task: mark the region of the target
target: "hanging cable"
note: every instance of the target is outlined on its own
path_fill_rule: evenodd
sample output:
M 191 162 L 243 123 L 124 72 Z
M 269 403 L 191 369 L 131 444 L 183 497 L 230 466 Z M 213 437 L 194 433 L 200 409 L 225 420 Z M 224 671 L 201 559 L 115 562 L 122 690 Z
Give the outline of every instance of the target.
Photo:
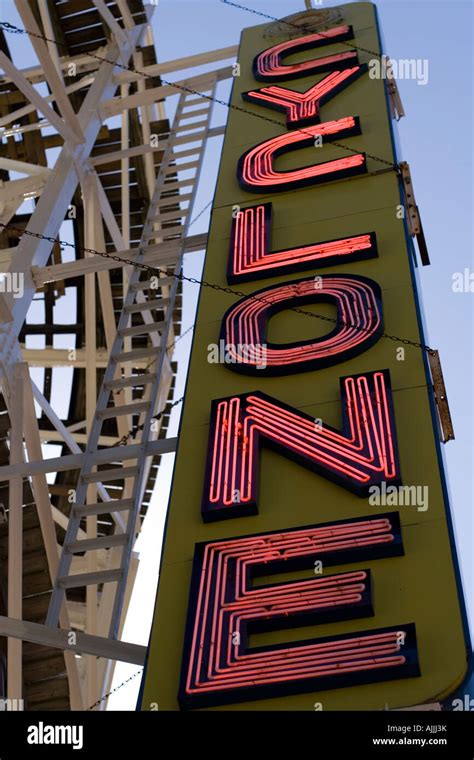
M 160 77 L 160 81 L 164 84 L 186 93 L 192 94 L 216 103 L 232 110 L 244 113 L 253 117 L 258 118 L 272 124 L 282 127 L 282 123 L 276 119 L 257 113 L 251 111 L 241 106 L 236 105 L 199 91 L 184 85 L 172 82 L 164 79 Z M 22 34 L 28 35 L 55 44 L 59 47 L 66 48 L 69 56 L 69 51 L 66 45 L 45 36 L 15 26 L 7 22 L 0 21 L 0 28 L 9 33 Z M 108 59 L 91 52 L 86 52 L 83 54 L 100 62 L 107 62 L 114 66 L 149 79 L 157 78 L 152 75 L 144 71 L 137 69 L 133 66 L 129 66 Z M 379 157 L 369 153 L 364 154 L 373 160 L 390 167 L 398 174 L 400 173 L 398 165 L 391 161 Z M 358 154 L 360 151 L 345 145 L 338 142 L 332 141 L 331 144 L 353 154 Z M 314 135 L 301 128 L 293 130 L 314 139 Z
M 97 706 L 98 706 L 110 696 L 118 691 L 124 686 L 130 682 L 143 673 L 143 670 L 139 670 L 134 673 L 128 678 L 112 689 L 101 697 L 94 703 L 85 709 L 88 711 L 93 710 Z
M 220 0 L 222 3 L 253 14 L 285 25 L 299 32 L 303 36 L 317 34 L 324 38 L 330 38 L 320 31 L 315 32 L 309 31 L 283 18 L 279 18 L 256 10 L 231 1 L 232 0 Z M 382 54 L 349 42 L 338 40 L 339 44 L 342 44 L 353 49 L 368 53 L 378 58 L 382 58 Z
M 73 244 L 65 241 L 59 241 L 61 245 L 102 257 L 119 262 L 121 266 L 125 264 L 147 271 L 153 275 L 173 276 L 180 280 L 225 293 L 269 305 L 269 301 L 263 297 L 245 293 L 241 291 L 204 280 L 192 277 L 188 277 L 181 273 L 170 272 L 166 269 L 159 268 L 109 253 L 86 247 L 79 249 Z M 422 343 L 383 332 L 373 332 L 368 328 L 364 328 L 347 322 L 338 318 L 333 318 L 295 307 L 288 307 L 290 311 L 352 329 L 361 332 L 370 332 L 372 335 L 419 348 L 431 353 L 433 349 Z M 0 222 L 0 228 L 20 233 L 20 237 L 25 235 L 40 239 L 46 240 L 52 243 L 58 242 L 56 238 L 47 236 L 31 231 Z

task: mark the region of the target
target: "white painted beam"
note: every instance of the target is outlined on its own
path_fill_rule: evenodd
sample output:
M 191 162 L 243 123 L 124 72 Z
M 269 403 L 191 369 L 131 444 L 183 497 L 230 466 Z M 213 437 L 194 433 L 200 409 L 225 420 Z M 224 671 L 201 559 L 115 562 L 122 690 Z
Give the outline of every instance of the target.
M 7 114 L 0 118 L 0 127 L 4 127 L 10 125 L 20 118 L 33 112 L 36 110 L 34 105 L 30 104 L 15 110 Z M 86 75 L 81 80 L 65 87 L 65 93 L 69 94 L 90 86 L 94 80 L 94 75 Z M 28 130 L 28 127 L 40 128 L 40 125 L 29 125 L 27 126 L 15 128 L 15 132 L 19 134 Z M 55 102 L 55 97 L 53 93 L 44 97 L 45 101 L 48 103 Z M 8 130 L 2 134 L 5 136 L 8 132 Z
M 52 507 L 49 494 L 49 490 L 44 473 L 40 471 L 32 475 L 32 485 L 48 566 L 49 575 L 52 580 L 57 576 L 59 560 L 55 528 L 52 515 Z M 23 362 L 21 366 L 24 397 L 24 435 L 28 455 L 31 460 L 41 462 L 42 452 L 32 390 L 27 366 Z M 76 660 L 72 653 L 65 653 L 65 661 L 69 684 L 70 702 L 72 710 L 82 709 L 82 698 Z M 70 628 L 66 605 L 62 605 L 59 616 L 59 624 L 65 628 Z
M 79 122 L 85 136 L 85 143 L 75 147 L 72 151 L 64 146 L 28 224 L 28 230 L 41 230 L 44 236 L 55 238 L 66 215 L 67 211 L 78 182 L 77 169 L 88 158 L 97 138 L 102 122 L 98 112 L 98 107 L 103 100 L 110 99 L 116 88 L 112 75 L 114 67 L 108 62 L 101 65 L 93 83 L 84 100 L 78 115 Z M 22 299 L 10 299 L 10 306 L 13 316 L 13 320 L 8 329 L 0 337 L 0 361 L 4 361 L 13 350 L 30 305 L 36 291 L 31 272 L 31 265 L 44 266 L 51 252 L 53 244 L 48 240 L 23 235 L 14 264 L 14 270 L 24 274 L 24 295 Z M 125 64 L 129 59 L 142 28 L 137 26 L 130 32 L 131 42 L 121 48 L 115 44 L 106 50 L 107 59 Z
M 127 0 L 115 0 L 118 6 L 123 19 L 124 24 L 126 29 L 131 30 L 135 25 L 135 21 L 134 23 L 133 17 L 128 6 Z
M 159 76 L 163 74 L 203 65 L 221 60 L 234 59 L 238 53 L 238 46 L 229 46 L 229 47 L 159 63 L 143 67 L 142 72 L 149 76 Z M 59 64 L 62 71 L 66 70 L 74 62 L 78 74 L 89 74 L 98 68 L 99 62 L 95 59 L 85 54 L 61 58 Z M 20 69 L 24 77 L 32 83 L 45 82 L 45 75 L 42 66 L 36 65 Z M 115 83 L 132 82 L 138 80 L 144 74 L 136 72 L 119 70 L 113 74 Z M 105 49 L 99 48 L 96 55 L 105 54 Z M 11 78 L 7 75 L 3 81 L 12 82 Z M 123 0 L 125 5 L 127 0 Z
M 0 616 L 0 635 L 69 651 L 78 654 L 88 654 L 131 663 L 139 666 L 144 664 L 147 648 L 139 645 L 104 638 L 75 631 L 75 644 L 71 643 L 74 637 L 69 636 L 72 631 L 53 628 L 33 622 L 16 620 L 5 616 Z
M 0 203 L 10 204 L 15 204 L 15 210 L 27 199 L 36 197 L 40 195 L 47 182 L 48 178 L 51 176 L 51 172 L 46 171 L 40 175 L 32 176 L 6 181 L 0 181 Z M 6 223 L 4 218 L 2 222 Z
M 150 76 L 156 77 L 172 72 L 195 67 L 223 60 L 236 58 L 238 54 L 238 45 L 218 49 L 204 53 L 188 56 L 144 67 L 143 72 Z M 125 71 L 116 75 L 116 79 L 121 82 L 130 82 L 135 81 L 143 75 L 134 72 L 129 72 Z
M 33 381 L 31 383 L 34 396 L 35 399 L 44 413 L 55 427 L 60 439 L 61 443 L 65 443 L 73 454 L 82 454 L 82 451 L 74 437 L 74 433 L 67 429 L 44 396 Z M 110 501 L 110 497 L 105 487 L 99 483 L 96 487 L 102 501 Z M 114 519 L 121 530 L 124 530 L 125 524 L 123 516 L 118 513 L 113 513 Z M 107 444 L 102 445 L 115 445 L 116 439 Z M 42 431 L 39 431 L 41 439 L 43 442 Z M 86 439 L 86 434 L 82 434 Z M 88 443 L 85 439 L 84 443 Z
M 0 293 L 0 323 L 6 323 L 11 322 L 13 318 L 11 312 L 5 299 L 3 293 Z
M 56 443 L 65 444 L 64 437 L 58 430 L 48 430 L 40 429 L 40 438 L 43 443 Z M 71 438 L 75 443 L 84 445 L 87 444 L 88 438 L 87 433 L 71 432 Z M 99 446 L 112 446 L 116 444 L 117 440 L 117 436 L 100 436 L 99 441 Z
M 0 168 L 10 172 L 11 171 L 25 174 L 33 176 L 36 175 L 43 176 L 50 174 L 52 170 L 48 167 L 40 166 L 26 162 L 9 159 L 4 157 L 0 157 Z
M 63 138 L 67 142 L 75 147 L 80 141 L 74 130 L 52 109 L 48 103 L 18 70 L 4 53 L 0 50 L 0 66 L 11 77 L 13 81 L 25 96 L 56 130 Z
M 47 2 L 38 2 L 38 8 L 40 15 L 45 36 L 48 40 L 46 43 L 49 54 L 59 75 L 62 83 L 62 72 L 59 59 L 58 46 L 55 40 L 54 30 Z M 32 27 L 26 27 L 30 30 Z
M 93 272 L 97 272 L 127 266 L 127 264 L 110 258 L 96 256 L 91 258 L 44 267 L 32 267 L 33 279 L 38 288 L 49 282 L 65 280 Z M 174 258 L 179 252 L 183 244 L 180 240 L 165 242 L 156 245 L 150 246 L 150 255 L 147 259 L 148 263 L 158 266 L 166 266 L 167 262 L 174 265 Z M 187 253 L 205 250 L 207 243 L 207 233 L 201 233 L 184 239 L 184 252 Z M 117 252 L 112 255 L 132 260 L 137 256 L 139 251 L 138 247 Z
M 23 485 L 21 476 L 12 479 L 9 485 L 8 546 L 8 587 L 7 608 L 9 617 L 21 620 L 23 616 Z M 15 386 L 12 390 L 12 402 L 9 410 L 11 422 L 10 443 L 10 465 L 21 464 L 24 456 L 23 447 L 23 375 L 17 363 L 13 370 L 13 377 L 15 381 Z M 17 639 L 8 639 L 7 660 L 7 699 L 21 699 L 23 695 L 22 650 L 22 641 Z
M 119 43 L 121 46 L 127 43 L 127 36 L 125 32 L 119 24 L 103 0 L 92 0 L 99 13 L 109 28 L 111 33 Z
M 75 359 L 70 359 L 70 350 L 66 349 L 56 349 L 48 347 L 40 349 L 34 349 L 26 348 L 21 345 L 23 359 L 28 363 L 30 367 L 60 367 L 79 368 L 84 369 L 86 366 L 86 354 L 84 349 L 71 349 L 75 351 Z M 109 356 L 107 350 L 103 348 L 98 348 L 96 354 L 96 367 L 103 368 L 107 367 Z M 138 368 L 144 368 L 147 364 L 147 360 L 134 360 L 134 365 Z
M 101 105 L 101 113 L 105 119 L 121 113 L 124 109 L 137 108 L 144 105 L 154 103 L 158 100 L 174 95 L 180 92 L 180 86 L 188 87 L 199 92 L 203 91 L 213 83 L 212 75 L 217 76 L 217 82 L 232 77 L 233 68 L 231 66 L 220 69 L 215 72 L 207 72 L 201 75 L 181 80 L 169 85 L 164 85 L 154 88 L 146 89 L 141 92 L 130 95 L 126 98 L 116 97 L 110 99 Z
M 89 163 L 94 166 L 100 165 L 106 163 L 110 163 L 127 158 L 133 157 L 158 150 L 148 145 L 141 145 L 139 146 L 133 147 L 107 153 L 106 154 L 93 157 L 89 161 Z M 123 184 L 128 184 L 128 182 Z
M 34 460 L 0 467 L 0 482 L 12 480 L 20 476 L 25 477 L 54 472 L 58 472 L 81 468 L 85 458 L 85 453 L 80 453 L 45 459 Z M 137 459 L 141 457 L 148 457 L 166 454 L 176 450 L 177 438 L 165 438 L 150 442 L 143 451 L 140 444 L 134 444 L 127 446 L 110 447 L 96 452 L 92 457 L 95 464 L 117 463 L 129 459 Z
M 76 142 L 83 143 L 85 139 L 76 114 L 66 93 L 63 81 L 55 64 L 58 59 L 56 46 L 52 43 L 45 44 L 41 38 L 41 31 L 35 17 L 27 0 L 16 0 L 16 6 L 26 28 L 31 32 L 29 39 L 43 68 L 49 87 L 55 98 L 67 127 L 73 134 Z M 39 7 L 43 6 L 41 15 L 44 23 L 52 29 L 46 3 L 39 3 Z M 50 120 L 49 116 L 42 111 L 45 116 Z

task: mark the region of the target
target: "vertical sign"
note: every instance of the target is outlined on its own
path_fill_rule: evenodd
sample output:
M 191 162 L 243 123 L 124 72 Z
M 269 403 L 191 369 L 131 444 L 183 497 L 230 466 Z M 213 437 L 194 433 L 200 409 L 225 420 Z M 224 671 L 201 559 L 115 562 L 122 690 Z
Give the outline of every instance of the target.
M 384 80 L 368 77 L 369 51 L 381 52 L 374 9 L 368 2 L 340 6 L 341 20 L 320 33 L 272 36 L 272 24 L 245 29 L 239 51 L 240 74 L 235 79 L 229 116 L 212 215 L 204 279 L 246 294 L 242 297 L 204 287 L 200 298 L 163 551 L 156 608 L 141 702 L 142 709 L 189 709 L 208 708 L 285 710 L 397 708 L 445 699 L 463 681 L 467 668 L 467 635 L 426 357 L 419 345 L 424 343 L 411 244 L 406 233 Z

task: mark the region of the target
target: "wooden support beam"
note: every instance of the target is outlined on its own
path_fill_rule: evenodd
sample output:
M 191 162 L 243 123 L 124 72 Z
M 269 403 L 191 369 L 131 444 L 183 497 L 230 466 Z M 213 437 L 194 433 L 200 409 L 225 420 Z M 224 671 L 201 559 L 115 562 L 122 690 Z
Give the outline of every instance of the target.
M 148 145 L 142 144 L 144 145 L 137 146 L 130 148 L 124 148 L 120 150 L 107 153 L 103 155 L 92 157 L 88 162 L 93 166 L 97 166 L 102 164 L 109 163 L 145 154 L 146 153 L 158 150 Z M 127 178 L 123 183 L 129 186 L 129 182 Z M 128 141 L 125 137 L 125 143 Z M 128 115 L 127 111 L 123 112 Z
M 52 430 L 40 429 L 40 438 L 43 443 L 57 443 L 64 444 L 64 436 L 57 430 Z M 115 445 L 117 440 L 117 436 L 110 436 L 100 435 L 98 446 L 106 447 Z M 85 445 L 88 441 L 88 436 L 86 433 L 74 432 L 71 435 L 71 439 L 77 444 Z
M 25 348 L 22 344 L 22 353 L 23 359 L 27 362 L 30 367 L 70 367 L 84 369 L 87 362 L 85 349 L 74 349 L 74 354 L 75 358 L 71 358 L 71 351 L 67 349 L 57 349 L 49 347 L 38 349 Z M 98 348 L 96 354 L 96 366 L 99 368 L 105 368 L 108 363 L 108 354 L 107 350 L 103 348 Z M 136 363 L 137 368 L 146 366 L 146 361 L 140 361 Z
M 81 141 L 69 124 L 65 121 L 52 109 L 48 103 L 18 70 L 14 66 L 8 57 L 0 50 L 0 66 L 5 72 L 9 74 L 12 80 L 25 96 L 46 119 L 52 127 L 54 127 L 64 140 L 72 146 L 78 145 Z
M 32 477 L 48 473 L 65 471 L 81 468 L 86 455 L 82 453 L 67 455 L 45 459 L 41 457 L 33 460 L 0 467 L 0 482 L 9 481 L 18 477 Z M 144 451 L 140 448 L 140 444 L 133 444 L 126 446 L 111 447 L 97 451 L 94 455 L 94 462 L 98 464 L 117 463 L 129 459 L 136 459 L 141 456 L 150 457 L 176 451 L 177 438 L 166 438 L 150 442 Z
M 52 170 L 51 168 L 37 165 L 21 161 L 12 160 L 4 157 L 0 157 L 0 168 L 10 172 L 14 172 L 21 173 L 33 176 L 38 175 L 43 177 L 50 174 Z
M 55 40 L 55 33 L 48 5 L 48 1 L 44 2 L 38 2 L 38 9 L 43 27 L 45 36 L 47 39 L 46 45 L 50 56 L 59 75 L 62 83 L 63 80 L 58 49 L 58 45 Z
M 93 225 L 93 237 L 87 246 L 93 249 L 102 251 L 106 249 L 103 221 L 106 217 L 106 213 L 110 214 L 116 224 L 111 207 L 99 178 L 94 170 L 90 175 L 91 181 L 86 185 L 91 196 Z M 111 352 L 116 333 L 116 325 L 109 271 L 100 269 L 97 274 L 103 323 L 107 348 Z M 130 429 L 132 422 L 131 417 L 125 417 L 121 416 L 117 421 L 119 437 L 125 435 Z M 123 405 L 126 401 L 126 395 L 122 394 L 114 397 L 116 405 Z
M 140 666 L 144 664 L 147 648 L 142 646 L 91 635 L 76 631 L 75 636 L 76 643 L 71 643 L 74 637 L 69 636 L 70 630 L 63 630 L 27 621 L 20 621 L 4 616 L 0 616 L 0 635 L 64 650 L 73 654 L 87 654 L 130 663 Z
M 97 368 L 95 363 L 97 326 L 96 311 L 96 273 L 86 274 L 84 283 L 85 293 L 85 312 L 86 316 L 85 343 L 87 362 L 85 373 L 86 378 L 86 432 L 90 435 L 94 419 L 97 400 Z M 96 175 L 89 171 L 84 176 L 81 181 L 84 210 L 84 229 L 85 247 L 98 250 L 99 228 L 103 224 L 99 216 L 98 220 L 95 210 L 97 198 Z M 86 629 L 96 635 L 97 626 L 98 586 L 91 584 L 86 587 Z M 87 656 L 86 661 L 86 690 L 88 702 L 92 704 L 97 700 L 97 665 L 95 657 Z M 86 519 L 86 531 L 88 540 L 97 538 L 97 515 L 89 515 Z M 97 559 L 92 552 L 87 552 L 86 557 L 87 573 L 93 573 L 97 571 Z M 97 498 L 95 485 L 90 485 L 87 490 L 86 503 L 95 503 Z M 85 256 L 86 260 L 92 258 L 93 254 L 86 252 Z
M 78 143 L 83 143 L 85 138 L 76 114 L 66 93 L 63 81 L 53 60 L 51 46 L 49 48 L 41 38 L 41 31 L 35 17 L 27 0 L 16 0 L 16 6 L 26 28 L 31 32 L 29 39 L 43 68 L 49 86 L 55 97 L 56 103 L 59 107 L 64 120 L 68 128 L 74 136 L 74 140 Z M 49 18 L 47 8 L 43 8 L 42 19 L 47 22 Z M 45 111 L 41 112 L 50 120 Z M 38 3 L 40 7 L 47 4 Z M 58 129 L 61 135 L 63 133 Z
M 235 59 L 238 53 L 238 45 L 172 60 L 143 67 L 142 71 L 148 76 L 157 77 L 163 74 L 190 68 L 226 59 Z M 80 54 L 75 56 L 66 57 L 59 61 L 61 70 L 65 70 L 74 62 L 78 74 L 89 74 L 99 67 L 99 61 L 85 54 Z M 45 82 L 44 68 L 38 65 L 21 69 L 23 76 L 32 83 Z M 119 84 L 126 82 L 133 82 L 143 76 L 142 72 L 125 71 L 114 72 L 114 81 Z M 12 82 L 11 78 L 7 75 L 3 81 Z M 128 0 L 123 0 L 125 6 Z
M 84 163 L 94 146 L 102 124 L 98 111 L 99 104 L 112 96 L 116 88 L 113 78 L 114 66 L 108 62 L 101 65 L 78 113 L 78 118 L 86 139 L 85 143 L 71 150 L 67 146 L 63 147 L 55 165 L 54 175 L 49 178 L 28 224 L 28 230 L 40 230 L 46 238 L 55 238 L 64 219 L 78 182 L 77 166 Z M 36 292 L 36 287 L 32 280 L 31 265 L 45 265 L 51 251 L 53 243 L 47 239 L 38 239 L 24 235 L 21 240 L 14 264 L 14 270 L 24 274 L 24 295 L 22 299 L 10 298 L 13 321 L 0 337 L 0 360 L 4 361 L 5 357 L 12 351 L 26 316 L 32 299 Z M 114 43 L 104 51 L 109 61 L 126 64 L 140 35 L 142 27 L 137 25 L 130 33 L 130 42 L 121 49 Z
M 3 323 L 11 322 L 13 318 L 11 312 L 5 299 L 3 294 L 0 292 L 0 322 Z
M 32 388 L 35 399 L 44 413 L 55 427 L 60 442 L 65 443 L 73 454 L 83 454 L 78 443 L 87 443 L 88 437 L 86 433 L 82 434 L 84 440 L 78 442 L 73 432 L 64 425 L 33 381 Z M 102 501 L 110 501 L 110 497 L 105 487 L 99 483 L 96 487 Z M 123 530 L 125 526 L 124 518 L 118 513 L 114 512 L 112 515 L 118 527 Z M 117 439 L 112 439 L 107 442 L 104 442 L 100 445 L 114 445 Z M 41 440 L 44 440 L 41 430 L 40 432 Z M 45 440 L 55 440 L 51 437 Z
M 218 82 L 232 77 L 233 68 L 231 66 L 220 69 L 215 72 L 207 72 L 204 74 L 178 81 L 175 84 L 146 89 L 140 92 L 130 95 L 126 98 L 116 97 L 104 102 L 101 106 L 101 113 L 104 119 L 120 114 L 124 109 L 132 109 L 148 104 L 154 103 L 158 100 L 174 95 L 180 92 L 180 86 L 186 86 L 198 92 L 202 92 L 211 87 L 213 82 L 212 75 L 216 76 Z
M 51 579 L 53 582 L 57 575 L 59 561 L 55 527 L 52 516 L 52 506 L 50 500 L 48 486 L 44 472 L 32 475 L 32 483 L 34 496 Z M 25 364 L 21 364 L 24 396 L 24 430 L 26 446 L 30 460 L 40 462 L 42 458 L 42 452 L 32 390 L 28 370 Z M 78 672 L 74 654 L 65 652 L 65 660 L 68 677 L 71 703 L 71 709 L 76 710 L 82 709 L 83 705 Z M 59 621 L 62 628 L 70 630 L 69 620 L 66 606 L 62 605 Z
M 127 35 L 117 21 L 103 0 L 92 0 L 99 13 L 109 28 L 110 32 L 121 45 L 127 44 Z
M 68 526 L 69 518 L 63 513 L 58 509 L 52 505 L 52 514 L 54 522 L 63 528 L 64 531 L 66 531 Z M 86 539 L 86 532 L 79 528 L 77 535 L 79 539 Z
M 98 631 L 99 635 L 107 636 L 110 625 L 110 621 L 113 608 L 114 596 L 114 591 L 113 584 L 104 584 L 100 602 L 98 619 L 99 627 Z M 118 637 L 122 638 L 124 623 L 128 610 L 138 570 L 139 562 L 139 554 L 136 552 L 132 552 L 130 559 L 124 602 L 124 609 L 119 630 Z M 111 688 L 115 666 L 115 660 L 110 660 L 100 659 L 98 670 L 99 680 L 99 692 L 103 694 L 108 693 Z M 112 549 L 109 553 L 111 566 L 117 566 L 120 562 L 120 556 L 117 549 Z M 104 699 L 104 710 L 106 706 L 106 702 Z
M 112 237 L 119 240 L 120 236 L 125 248 L 130 247 L 130 231 L 131 227 L 130 208 L 130 150 L 135 150 L 129 148 L 130 140 L 130 113 L 125 109 L 121 115 L 121 155 L 120 159 L 121 169 L 121 212 L 122 228 L 114 227 L 114 220 L 109 227 L 112 231 Z M 128 291 L 130 276 L 132 268 L 127 266 L 122 269 L 122 295 L 125 300 Z M 120 85 L 120 94 L 122 98 L 128 97 L 130 86 L 127 82 Z M 131 403 L 131 390 L 127 388 L 123 392 L 125 403 Z M 125 351 L 131 351 L 132 342 L 130 338 L 125 338 L 123 345 Z M 133 368 L 128 365 L 123 365 L 123 371 L 126 376 L 132 374 Z M 144 145 L 142 147 L 151 150 L 151 145 Z M 112 590 L 109 583 L 109 595 Z
M 156 106 L 156 101 L 141 103 L 139 107 L 143 143 L 151 144 L 151 122 L 157 119 Z M 148 189 L 149 197 L 151 198 L 154 190 L 156 177 L 154 158 L 151 153 L 146 153 L 143 158 L 144 164 L 146 181 Z M 147 90 L 145 78 L 141 77 L 137 82 L 138 95 L 145 95 Z M 135 54 L 134 59 L 135 67 L 140 71 L 143 67 L 143 53 L 140 51 Z
M 143 71 L 149 76 L 157 76 L 180 70 L 193 68 L 202 65 L 228 59 L 235 59 L 238 54 L 238 45 L 218 49 L 216 50 L 159 63 L 144 67 Z M 143 75 L 129 71 L 117 73 L 116 79 L 121 82 L 130 82 L 135 81 Z
M 58 281 L 85 275 L 93 271 L 100 272 L 128 265 L 112 259 L 96 256 L 86 259 L 81 259 L 77 261 L 43 267 L 33 267 L 32 271 L 35 284 L 38 288 L 49 282 Z M 180 240 L 160 243 L 149 248 L 157 254 L 156 260 L 148 262 L 159 266 L 166 266 L 167 260 L 172 265 L 176 256 L 184 242 L 184 252 L 188 253 L 205 250 L 207 243 L 207 233 L 200 234 L 188 237 L 184 241 Z M 119 250 L 112 255 L 133 260 L 139 252 L 138 248 Z
M 116 0 L 117 5 L 119 9 L 123 19 L 124 25 L 127 30 L 131 30 L 135 25 L 135 21 L 134 23 L 133 17 L 128 6 L 128 0 Z
M 8 546 L 8 617 L 21 620 L 23 616 L 23 481 L 20 475 L 11 480 L 9 487 Z M 11 388 L 11 403 L 9 411 L 11 422 L 10 445 L 10 465 L 14 466 L 23 463 L 23 376 L 17 363 L 13 371 L 14 387 Z M 21 700 L 23 696 L 22 655 L 22 641 L 17 639 L 8 639 L 7 664 L 7 699 Z
M 45 171 L 42 175 L 34 176 L 6 181 L 7 182 L 0 181 L 0 203 L 7 206 L 11 204 L 14 211 L 28 198 L 33 198 L 40 195 L 50 175 L 51 174 Z M 2 221 L 6 224 L 5 217 L 5 211 L 2 212 Z
M 105 192 L 99 182 L 99 199 L 101 212 L 117 251 L 125 248 L 126 242 L 121 232 L 116 220 Z M 163 258 L 159 255 L 155 256 L 154 251 L 158 251 L 152 246 L 148 245 L 144 257 L 144 262 L 150 264 L 166 267 L 168 264 L 175 265 L 177 255 L 182 250 L 178 247 L 169 252 L 163 252 Z M 151 343 L 158 348 L 159 344 L 159 336 L 155 333 L 150 335 Z M 153 320 L 151 315 L 144 313 L 144 321 L 150 324 Z M 124 344 L 124 348 L 131 345 L 127 339 Z M 145 299 L 139 293 L 136 300 Z M 125 371 L 129 371 L 132 367 L 125 365 Z M 150 197 L 153 193 L 153 187 L 150 191 Z M 124 398 L 127 398 L 129 394 L 125 394 Z
M 36 110 L 34 105 L 28 104 L 28 105 L 10 112 L 0 118 L 0 127 L 4 127 L 16 122 L 22 117 L 31 113 Z M 65 87 L 66 94 L 72 93 L 90 86 L 94 80 L 94 75 L 86 75 L 79 81 Z M 31 125 L 15 127 L 15 133 L 20 134 L 31 129 L 31 127 L 38 129 L 41 125 Z M 54 94 L 50 94 L 44 98 L 47 103 L 55 102 L 55 98 Z M 7 136 L 8 130 L 3 132 L 3 136 Z

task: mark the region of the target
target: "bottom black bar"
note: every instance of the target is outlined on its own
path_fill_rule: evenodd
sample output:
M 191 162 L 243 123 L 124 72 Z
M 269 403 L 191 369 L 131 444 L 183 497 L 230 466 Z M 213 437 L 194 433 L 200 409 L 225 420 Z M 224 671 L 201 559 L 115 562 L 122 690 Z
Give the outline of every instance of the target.
M 0 712 L 0 760 L 16 760 L 25 756 L 54 758 L 81 757 L 131 758 L 135 760 L 163 756 L 177 757 L 188 747 L 199 747 L 203 755 L 226 754 L 228 745 L 254 757 L 262 748 L 262 757 L 285 757 L 286 745 L 294 755 L 313 758 L 368 757 L 390 757 L 451 758 L 471 760 L 474 756 L 474 713 L 465 711 L 451 712 L 436 711 L 320 712 L 208 711 L 188 713 L 158 711 L 151 712 L 92 712 L 80 713 Z

